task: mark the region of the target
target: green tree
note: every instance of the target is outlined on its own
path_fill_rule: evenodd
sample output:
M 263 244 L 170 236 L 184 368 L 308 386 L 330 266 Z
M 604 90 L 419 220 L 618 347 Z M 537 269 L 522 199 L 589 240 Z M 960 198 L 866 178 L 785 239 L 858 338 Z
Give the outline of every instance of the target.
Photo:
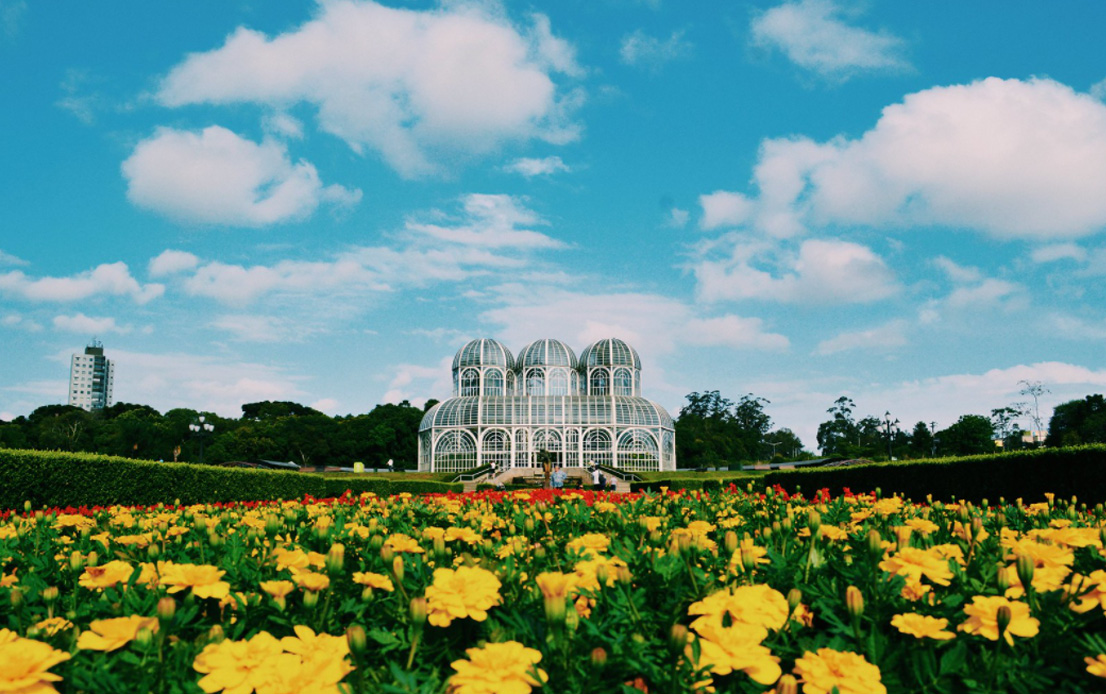
M 1092 394 L 1081 400 L 1074 400 L 1055 406 L 1049 425 L 1046 444 L 1050 446 L 1063 446 L 1106 442 L 1106 398 L 1100 394 Z
M 860 430 L 853 418 L 855 403 L 849 398 L 841 395 L 827 411 L 833 418 L 820 424 L 817 433 L 817 443 L 823 455 L 848 455 L 859 447 L 859 440 Z M 856 446 L 852 446 L 855 440 Z
M 914 457 L 929 457 L 934 455 L 934 438 L 933 433 L 928 425 L 923 421 L 918 421 L 914 427 L 909 439 L 909 448 L 910 454 Z
M 990 419 L 981 415 L 968 414 L 960 417 L 956 423 L 938 433 L 937 437 L 942 451 L 948 455 L 969 455 L 990 453 L 994 452 L 994 431 Z

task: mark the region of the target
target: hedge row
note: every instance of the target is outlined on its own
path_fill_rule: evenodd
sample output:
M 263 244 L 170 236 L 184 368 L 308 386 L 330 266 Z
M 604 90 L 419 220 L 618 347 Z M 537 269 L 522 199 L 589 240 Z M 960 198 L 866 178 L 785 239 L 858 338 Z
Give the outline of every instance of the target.
M 758 482 L 757 487 L 779 485 L 790 492 L 800 487 L 807 494 L 826 487 L 834 495 L 846 488 L 859 492 L 880 488 L 884 494 L 899 493 L 916 501 L 930 495 L 935 499 L 947 501 L 954 498 L 973 501 L 1022 498 L 1027 502 L 1042 501 L 1044 493 L 1049 492 L 1065 498 L 1075 496 L 1087 503 L 1106 502 L 1106 445 L 1097 444 L 1077 447 L 1049 448 L 991 455 L 884 463 L 843 467 L 769 472 Z
M 399 480 L 328 478 L 318 474 L 145 461 L 94 454 L 0 449 L 0 509 L 22 508 L 26 500 L 36 507 L 48 506 L 147 505 L 172 502 L 178 499 L 184 504 L 217 502 L 292 499 L 309 495 L 319 498 L 341 495 L 347 488 L 356 493 L 367 491 L 382 494 L 460 491 L 462 485 L 420 480 Z
M 717 491 L 729 485 L 730 481 L 724 479 L 700 477 L 674 477 L 661 480 L 650 480 L 630 483 L 631 492 L 659 492 L 663 487 L 672 490 L 690 490 Z

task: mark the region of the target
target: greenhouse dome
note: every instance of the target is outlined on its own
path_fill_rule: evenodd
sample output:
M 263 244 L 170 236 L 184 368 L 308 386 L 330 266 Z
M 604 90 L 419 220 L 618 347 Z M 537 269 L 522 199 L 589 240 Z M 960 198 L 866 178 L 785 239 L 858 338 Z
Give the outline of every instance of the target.
M 462 471 L 489 464 L 499 469 L 537 466 L 537 452 L 546 450 L 555 462 L 570 467 L 588 467 L 596 463 L 631 470 L 675 470 L 675 432 L 672 418 L 662 406 L 641 397 L 641 366 L 639 354 L 623 340 L 608 337 L 585 348 L 579 361 L 567 343 L 553 339 L 541 339 L 524 346 L 513 359 L 509 350 L 495 339 L 471 340 L 458 351 L 453 362 L 453 397 L 433 406 L 425 415 L 419 428 L 419 469 L 425 471 Z

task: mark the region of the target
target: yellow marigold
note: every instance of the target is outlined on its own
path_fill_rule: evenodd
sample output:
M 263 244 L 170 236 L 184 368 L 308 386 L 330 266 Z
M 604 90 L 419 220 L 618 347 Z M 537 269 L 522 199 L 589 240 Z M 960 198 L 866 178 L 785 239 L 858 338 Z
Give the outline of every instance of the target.
M 938 640 L 949 640 L 955 638 L 955 633 L 947 631 L 948 619 L 936 618 L 915 613 L 895 614 L 891 620 L 891 624 L 901 632 L 915 637 L 919 639 L 926 638 Z
M 703 615 L 692 622 L 691 627 L 702 634 L 705 629 L 722 627 L 726 614 L 730 617 L 731 621 L 760 626 L 772 630 L 779 630 L 786 622 L 790 612 L 787 600 L 782 594 L 766 585 L 757 584 L 719 591 L 698 602 L 692 604 L 688 610 L 688 615 Z
M 56 694 L 53 683 L 61 681 L 63 677 L 49 672 L 50 668 L 69 659 L 70 654 L 57 650 L 45 643 L 32 639 L 22 638 L 7 629 L 0 629 L 0 692 L 16 694 Z
M 272 555 L 276 562 L 277 569 L 281 570 L 295 568 L 306 569 L 311 565 L 307 553 L 299 549 L 290 549 L 282 547 L 278 547 L 273 550 Z
M 925 518 L 910 518 L 905 521 L 905 525 L 923 536 L 928 535 L 938 530 L 939 526 L 935 523 Z
M 904 503 L 901 497 L 894 496 L 878 500 L 872 506 L 873 511 L 883 516 L 891 515 L 901 511 Z
M 1019 540 L 1008 546 L 1009 553 L 1003 558 L 1014 561 L 1019 554 L 1028 556 L 1033 560 L 1036 567 L 1056 568 L 1061 567 L 1070 567 L 1074 561 L 1074 555 L 1071 549 L 1066 547 L 1039 542 L 1031 538 L 1027 537 Z
M 144 548 L 150 544 L 153 540 L 152 533 L 141 533 L 143 534 L 124 535 L 120 535 L 113 538 L 115 543 L 126 546 L 130 545 L 134 545 L 140 548 Z
M 96 522 L 90 517 L 78 514 L 60 514 L 55 518 L 54 527 L 59 530 L 74 528 L 79 530 L 87 528 L 92 528 L 96 526 Z
M 447 691 L 451 694 L 529 694 L 533 688 L 542 686 L 548 679 L 547 674 L 537 666 L 542 657 L 540 652 L 515 641 L 501 643 L 488 643 L 482 648 L 466 648 L 467 660 L 462 659 L 454 661 L 451 666 L 456 672 L 450 677 Z
M 445 541 L 454 541 L 459 540 L 468 544 L 473 544 L 481 542 L 483 538 L 471 528 L 467 527 L 458 527 L 454 526 L 446 529 L 444 536 Z
M 134 640 L 139 630 L 145 628 L 157 633 L 159 624 L 156 617 L 145 617 L 141 615 L 131 615 L 131 616 L 92 621 L 88 629 L 79 635 L 76 648 L 83 650 L 111 651 L 119 648 Z
M 1086 576 L 1074 576 L 1067 590 L 1076 597 L 1071 605 L 1071 609 L 1082 614 L 1100 605 L 1106 612 L 1106 571 L 1097 570 Z M 1036 587 L 1036 570 L 1033 583 Z
M 394 592 L 394 586 L 390 578 L 384 575 L 370 572 L 355 572 L 352 577 L 353 582 L 373 589 L 379 589 L 388 592 Z
M 1001 596 L 974 596 L 971 604 L 965 606 L 963 611 L 968 616 L 967 620 L 959 625 L 958 629 L 965 632 L 982 636 L 996 642 L 999 637 L 997 618 L 998 608 L 1006 606 L 1011 610 L 1011 620 L 1004 633 L 1004 637 L 1008 644 L 1013 645 L 1013 636 L 1028 638 L 1038 635 L 1039 621 L 1030 616 L 1028 604 L 1013 601 Z
M 462 566 L 455 569 L 440 568 L 434 571 L 432 584 L 426 590 L 429 624 L 446 628 L 454 619 L 471 618 L 477 621 L 484 621 L 490 608 L 501 603 L 502 599 L 499 592 L 501 584 L 493 572 L 477 567 Z
M 0 587 L 10 587 L 14 585 L 19 582 L 19 578 L 16 574 L 15 570 L 10 574 L 0 575 Z
M 332 659 L 341 660 L 349 654 L 348 642 L 345 636 L 335 636 L 324 633 L 317 634 L 309 627 L 302 625 L 293 626 L 295 636 L 284 637 L 281 641 L 281 645 L 285 652 L 299 654 L 304 660 L 325 659 Z M 347 674 L 352 667 L 346 670 Z
M 643 516 L 638 520 L 643 524 L 646 531 L 651 532 L 659 530 L 663 522 L 662 517 L 656 516 Z
M 247 641 L 224 641 L 220 643 L 207 645 L 194 661 L 193 668 L 198 672 L 205 675 L 197 684 L 209 694 L 225 690 L 230 694 L 246 694 L 264 688 L 274 677 L 273 672 L 283 652 L 280 642 L 267 632 L 262 631 Z M 294 656 L 289 657 L 295 661 L 300 660 Z
M 32 631 L 36 630 L 41 632 L 45 636 L 50 637 L 73 627 L 73 623 L 66 619 L 61 617 L 51 617 L 38 622 L 31 627 Z M 4 691 L 1 687 L 0 691 Z
M 726 675 L 736 671 L 742 671 L 759 684 L 770 685 L 780 677 L 779 658 L 772 655 L 769 649 L 760 643 L 767 635 L 767 630 L 761 626 L 736 622 L 731 626 L 711 625 L 700 631 L 698 642 L 700 655 L 696 668 L 709 667 L 711 674 Z M 689 643 L 684 654 L 691 659 L 694 654 L 694 648 Z
M 272 581 L 264 581 L 259 583 L 259 587 L 267 594 L 274 598 L 283 598 L 290 594 L 296 588 L 293 582 L 285 580 L 274 580 Z
M 596 591 L 600 590 L 598 573 L 602 570 L 606 570 L 607 575 L 605 586 L 614 586 L 617 574 L 620 567 L 627 567 L 626 562 L 617 557 L 608 557 L 600 555 L 578 562 L 574 567 L 574 572 L 577 578 L 577 588 L 581 590 Z
M 1035 568 L 1032 581 L 1032 586 L 1036 592 L 1052 592 L 1062 588 L 1070 572 L 1069 567 L 1062 565 L 1058 566 L 1043 566 Z M 1006 567 L 998 569 L 1003 572 L 1010 587 L 1004 593 L 1005 597 L 1012 599 L 1019 599 L 1025 594 L 1024 587 L 1017 572 L 1016 562 Z
M 304 589 L 317 592 L 328 588 L 330 584 L 330 580 L 327 575 L 306 570 L 291 569 L 292 578 L 298 586 Z
M 116 585 L 120 583 L 126 583 L 134 572 L 134 567 L 126 561 L 114 560 L 99 566 L 87 567 L 78 580 L 79 585 L 91 590 L 102 590 Z
M 570 552 L 574 551 L 584 556 L 591 556 L 604 553 L 609 549 L 610 539 L 608 536 L 596 533 L 587 533 L 567 542 L 565 546 L 565 551 Z
M 389 547 L 396 553 L 426 553 L 416 540 L 402 533 L 396 533 L 389 536 L 384 542 L 384 546 Z
M 909 582 L 918 582 L 923 577 L 928 578 L 933 584 L 948 586 L 953 575 L 948 566 L 948 560 L 936 553 L 918 548 L 904 547 L 894 554 L 880 562 L 879 568 L 886 572 L 906 576 Z
M 1106 678 L 1106 654 L 1100 654 L 1095 657 L 1085 657 L 1085 661 L 1088 667 L 1086 669 L 1087 672 L 1098 677 Z
M 1055 528 L 1030 530 L 1028 535 L 1036 539 L 1042 539 L 1057 545 L 1061 545 L 1070 548 L 1076 548 L 1089 546 L 1100 547 L 1101 543 L 1099 529 L 1079 527 L 1062 526 Z M 1050 524 L 1064 519 L 1054 519 Z
M 551 598 L 558 598 L 563 599 L 569 596 L 575 588 L 577 579 L 575 574 L 556 572 L 543 572 L 536 577 L 536 582 L 544 597 L 548 599 Z
M 849 652 L 841 652 L 826 648 L 822 648 L 814 653 L 807 652 L 795 662 L 794 672 L 803 680 L 803 694 L 829 694 L 835 687 L 840 694 L 886 694 L 886 688 L 881 682 L 881 674 L 878 667 L 868 662 L 863 656 Z
M 180 592 L 186 589 L 191 589 L 193 595 L 199 598 L 207 598 L 222 599 L 228 596 L 230 588 L 229 582 L 220 580 L 226 572 L 210 565 L 178 564 L 165 562 L 159 565 L 160 579 L 161 585 L 167 586 L 170 594 Z
M 445 529 L 437 526 L 427 526 L 422 531 L 423 538 L 432 541 L 435 539 L 440 538 L 444 539 L 445 535 Z

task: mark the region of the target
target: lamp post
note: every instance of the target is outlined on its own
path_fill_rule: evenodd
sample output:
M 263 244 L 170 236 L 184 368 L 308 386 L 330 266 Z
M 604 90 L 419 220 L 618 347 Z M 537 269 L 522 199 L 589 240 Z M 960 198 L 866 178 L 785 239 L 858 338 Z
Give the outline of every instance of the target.
M 215 428 L 213 424 L 205 421 L 205 415 L 200 415 L 197 420 L 188 425 L 194 439 L 199 439 L 200 445 L 199 464 L 203 464 L 204 450 L 204 443 L 207 436 L 211 435 Z
M 936 451 L 937 443 L 936 432 L 937 434 L 936 426 L 937 426 L 935 421 L 930 423 L 931 441 L 931 457 L 936 458 Z
M 885 425 L 887 437 L 888 453 L 888 458 L 890 461 L 893 457 L 893 448 L 892 450 L 893 439 L 892 428 L 900 422 L 896 418 L 893 422 L 889 411 L 885 411 Z

